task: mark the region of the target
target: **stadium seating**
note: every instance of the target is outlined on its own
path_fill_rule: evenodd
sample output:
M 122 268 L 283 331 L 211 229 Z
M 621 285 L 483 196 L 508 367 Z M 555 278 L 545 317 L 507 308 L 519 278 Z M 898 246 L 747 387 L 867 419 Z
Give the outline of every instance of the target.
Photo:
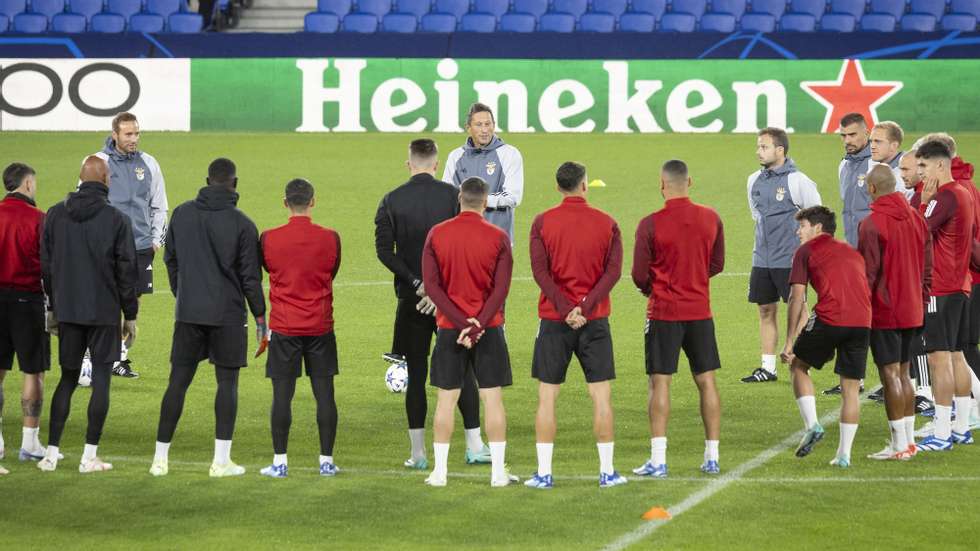
M 900 22 L 900 29 L 903 31 L 926 32 L 932 32 L 936 29 L 937 20 L 935 16 L 929 14 L 919 13 L 911 13 L 903 16 Z
M 943 17 L 940 23 L 943 31 L 952 31 L 971 32 L 977 30 L 977 17 L 973 15 L 967 14 L 956 13 L 954 14 L 948 14 Z
M 896 24 L 896 19 L 892 15 L 883 13 L 870 13 L 863 16 L 860 22 L 860 27 L 863 31 L 886 32 L 891 32 L 895 30 Z
M 599 33 L 612 32 L 615 30 L 616 20 L 616 16 L 606 13 L 588 12 L 579 17 L 579 31 L 586 32 L 601 32 Z
M 865 12 L 866 6 L 867 8 L 866 0 L 831 0 L 830 5 L 830 12 L 838 14 L 846 14 L 851 16 L 855 19 L 859 19 Z
M 665 32 L 691 32 L 695 30 L 697 20 L 695 15 L 687 13 L 674 13 L 666 13 L 661 19 L 661 30 Z
M 139 32 L 156 33 L 163 32 L 165 21 L 162 15 L 154 13 L 140 13 L 130 17 L 128 25 L 128 30 L 132 32 Z
M 665 12 L 666 8 L 666 0 L 632 0 L 631 7 L 628 11 L 634 13 L 645 13 L 653 16 L 658 22 Z
M 408 13 L 388 13 L 382 18 L 381 31 L 385 32 L 408 33 L 414 33 L 418 25 L 418 19 L 414 14 Z
M 820 27 L 822 31 L 835 32 L 852 32 L 856 29 L 857 21 L 854 16 L 846 13 L 828 13 L 821 18 Z
M 972 15 L 976 17 L 980 17 L 980 0 L 951 0 L 949 7 L 949 13 L 960 13 Z
M 104 4 L 103 0 L 69 0 L 69 13 L 79 14 L 85 17 L 87 23 L 95 14 L 102 12 L 103 4 Z
M 317 12 L 311 12 L 314 13 L 331 13 L 335 15 L 339 18 L 344 16 L 351 12 L 352 8 L 352 0 L 318 0 L 317 5 Z
M 454 32 L 457 26 L 457 19 L 455 15 L 447 13 L 429 13 L 421 18 L 420 25 L 420 30 L 424 32 L 449 33 Z
M 340 22 L 340 18 L 337 14 L 321 12 L 313 12 L 306 14 L 304 20 L 304 29 L 307 32 L 332 33 L 339 31 Z
M 734 32 L 736 25 L 736 16 L 729 13 L 707 13 L 700 19 L 701 30 L 708 32 L 718 32 L 729 33 Z
M 197 33 L 202 31 L 203 27 L 203 18 L 200 14 L 194 13 L 179 12 L 171 15 L 167 18 L 169 31 L 173 33 Z
M 65 0 L 31 0 L 31 12 L 43 15 L 48 19 L 57 14 L 65 11 Z
M 671 7 L 671 13 L 680 14 L 688 14 L 692 15 L 696 18 L 700 18 L 706 11 L 706 0 L 674 0 Z
M 552 0 L 551 12 L 571 14 L 577 20 L 588 10 L 588 4 L 587 0 Z
M 386 14 L 391 11 L 391 0 L 358 0 L 356 13 L 374 15 L 378 20 Z
M 783 15 L 779 23 L 779 30 L 793 32 L 811 32 L 815 30 L 817 20 L 815 16 L 809 13 L 801 13 L 792 12 Z
M 77 13 L 57 13 L 50 20 L 50 29 L 52 32 L 65 33 L 80 33 L 85 32 L 87 25 L 87 21 L 85 16 Z
M 869 13 L 876 14 L 887 14 L 892 16 L 896 21 L 901 18 L 905 12 L 906 6 L 905 0 L 870 0 Z
M 787 4 L 786 0 L 752 0 L 750 13 L 769 14 L 773 16 L 777 19 L 786 11 Z
M 452 14 L 455 17 L 457 21 L 466 13 L 469 11 L 469 0 L 436 0 L 435 8 L 432 12 Z
M 122 16 L 116 13 L 100 13 L 93 16 L 90 20 L 90 31 L 100 33 L 116 33 L 123 32 L 125 28 L 126 19 Z
M 761 32 L 766 33 L 775 31 L 777 18 L 773 15 L 769 13 L 753 13 L 747 13 L 740 19 L 740 26 L 743 31 L 752 32 Z
M 105 13 L 117 14 L 124 18 L 124 22 L 130 18 L 133 15 L 140 12 L 142 8 L 142 0 L 108 0 L 106 7 Z
M 355 12 L 347 15 L 342 19 L 341 30 L 346 32 L 367 33 L 373 33 L 377 31 L 379 22 L 379 18 L 373 13 L 365 13 Z
M 909 4 L 909 12 L 915 14 L 926 14 L 931 15 L 938 20 L 946 12 L 946 0 L 912 0 Z
M 711 13 L 724 14 L 731 14 L 736 20 L 740 18 L 746 10 L 746 0 L 713 0 L 711 4 Z
M 565 13 L 550 12 L 543 15 L 539 20 L 539 31 L 546 32 L 554 32 L 569 33 L 574 31 L 575 27 L 575 16 L 571 14 Z
M 27 0 L 0 0 L 0 15 L 3 15 L 7 17 L 8 21 L 18 14 L 27 11 Z
M 618 19 L 623 13 L 625 13 L 628 6 L 627 0 L 593 0 L 592 4 L 591 11 L 597 13 L 606 13 L 612 15 Z
M 181 10 L 182 5 L 182 0 L 146 0 L 146 7 L 145 12 L 151 14 L 157 14 L 165 18 Z
M 651 32 L 655 29 L 656 19 L 654 15 L 647 13 L 641 13 L 627 12 L 622 15 L 619 20 L 619 30 L 626 32 Z
M 502 32 L 515 32 L 528 33 L 536 31 L 537 18 L 533 15 L 529 13 L 507 13 L 500 18 L 499 29 Z
M 397 13 L 406 14 L 411 14 L 420 19 L 425 14 L 429 13 L 431 5 L 430 0 L 397 0 Z
M 497 21 L 505 13 L 508 11 L 509 5 L 509 0 L 475 0 L 473 7 L 472 12 L 485 13 L 493 15 Z
M 42 14 L 25 12 L 14 15 L 12 28 L 15 32 L 28 33 L 41 33 L 46 31 L 48 24 L 48 18 Z
M 9 28 L 9 18 L 4 14 L 0 14 L 0 33 L 6 32 Z
M 474 32 L 487 33 L 496 31 L 497 19 L 494 15 L 487 13 L 467 13 L 461 18 L 459 30 L 463 32 Z
M 812 16 L 814 20 L 820 19 L 825 12 L 827 7 L 825 0 L 791 0 L 789 13 L 800 14 L 807 14 Z

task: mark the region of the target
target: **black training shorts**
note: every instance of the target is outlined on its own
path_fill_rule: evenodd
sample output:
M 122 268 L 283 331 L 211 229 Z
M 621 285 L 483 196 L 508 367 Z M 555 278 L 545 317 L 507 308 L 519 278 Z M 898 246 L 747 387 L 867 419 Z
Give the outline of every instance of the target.
M 13 296 L 0 298 L 0 370 L 12 370 L 13 360 L 16 354 L 19 367 L 23 373 L 34 374 L 46 371 L 50 368 L 50 337 L 45 328 L 45 307 L 43 295 Z
M 542 382 L 550 384 L 562 384 L 565 380 L 568 367 L 573 353 L 579 360 L 587 383 L 593 383 L 615 379 L 615 372 L 612 341 L 608 318 L 601 318 L 590 321 L 578 330 L 573 329 L 563 322 L 548 320 L 541 320 L 535 342 L 532 364 L 532 376 Z
M 870 333 L 870 329 L 862 327 L 845 327 L 828 325 L 819 319 L 815 314 L 811 314 L 809 321 L 795 342 L 793 352 L 796 357 L 811 367 L 819 369 L 836 355 L 834 372 L 843 377 L 851 379 L 863 379 L 865 375 Z
M 196 364 L 205 359 L 218 366 L 228 368 L 245 367 L 247 363 L 247 325 L 211 326 L 188 323 L 177 321 L 174 326 L 171 354 L 171 364 Z
M 266 367 L 266 377 L 274 379 L 285 378 L 299 378 L 302 374 L 302 368 L 305 364 L 306 375 L 310 377 L 326 377 L 338 375 L 338 358 L 335 332 L 331 331 L 321 335 L 313 336 L 288 336 L 276 333 L 272 333 L 270 337 Z
M 119 361 L 121 349 L 121 329 L 119 324 L 90 326 L 70 323 L 59 323 L 58 335 L 59 339 L 59 361 L 63 371 L 79 371 L 87 348 L 89 351 L 93 369 L 103 366 L 110 368 L 115 362 Z
M 788 301 L 790 289 L 789 279 L 791 268 L 772 268 L 752 267 L 750 275 L 748 301 L 757 304 L 768 304 L 778 302 L 781 298 L 784 303 Z
M 905 329 L 872 329 L 870 333 L 870 347 L 875 364 L 880 367 L 889 364 L 910 362 L 911 350 L 915 339 L 921 340 L 921 328 L 907 328 Z
M 673 321 L 647 320 L 645 331 L 645 345 L 646 371 L 647 375 L 658 374 L 666 374 L 671 375 L 677 372 L 680 353 L 683 349 L 693 373 L 698 374 L 720 369 L 720 359 L 715 334 L 713 319 L 688 321 Z
M 439 388 L 449 390 L 460 389 L 467 372 L 472 369 L 480 389 L 508 386 L 512 384 L 512 377 L 508 351 L 502 326 L 487 328 L 482 336 L 472 349 L 468 349 L 456 343 L 460 331 L 451 329 L 438 329 L 430 364 L 430 384 Z
M 945 351 L 961 351 L 965 349 L 968 339 L 968 325 L 969 321 L 968 304 L 968 297 L 962 293 L 955 293 L 950 295 L 938 296 L 931 296 L 927 305 L 925 319 L 924 334 L 926 352 Z
M 138 280 L 136 288 L 137 295 L 153 294 L 153 263 L 155 252 L 152 247 L 147 249 L 143 249 L 136 252 L 138 275 Z

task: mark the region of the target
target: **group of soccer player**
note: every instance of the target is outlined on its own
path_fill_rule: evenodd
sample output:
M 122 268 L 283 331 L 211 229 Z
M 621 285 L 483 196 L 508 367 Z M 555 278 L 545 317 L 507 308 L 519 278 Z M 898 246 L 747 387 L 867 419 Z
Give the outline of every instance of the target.
M 139 295 L 152 291 L 152 257 L 161 246 L 176 304 L 169 383 L 162 399 L 151 475 L 168 475 L 169 449 L 199 362 L 207 358 L 215 367 L 215 447 L 210 476 L 241 476 L 246 470 L 231 460 L 239 370 L 247 364 L 247 312 L 251 312 L 274 394 L 270 420 L 274 462 L 259 472 L 274 479 L 288 476 L 287 447 L 296 382 L 306 368 L 316 402 L 321 476 L 340 472 L 332 456 L 338 418 L 333 378 L 338 372 L 337 344 L 333 329 L 333 284 L 341 262 L 341 242 L 337 232 L 312 223 L 315 189 L 303 178 L 287 182 L 283 195 L 289 223 L 262 233 L 239 208 L 236 167 L 228 158 L 213 161 L 198 196 L 174 209 L 169 221 L 162 173 L 154 158 L 138 150 L 139 126 L 133 114 L 118 114 L 104 150 L 83 160 L 78 189 L 45 213 L 36 208 L 37 175 L 27 164 L 13 163 L 2 174 L 7 195 L 0 204 L 0 377 L 11 369 L 15 353 L 24 376 L 24 440 L 18 457 L 48 472 L 57 469 L 61 436 L 79 379 L 92 385 L 86 441 L 78 470 L 84 474 L 113 468 L 96 454 L 108 408 L 111 373 L 131 371 L 122 352 L 136 340 Z M 974 369 L 980 369 L 980 298 L 970 300 L 980 277 L 980 197 L 948 134 L 928 135 L 903 154 L 901 127 L 882 121 L 870 129 L 862 116 L 852 113 L 839 122 L 847 154 L 840 169 L 846 243 L 834 239 L 836 215 L 822 205 L 815 184 L 795 167 L 786 131 L 768 127 L 758 132 L 757 155 L 762 168 L 747 179 L 748 202 L 756 227 L 749 300 L 759 305 L 762 364 L 745 382 L 776 381 L 777 307 L 780 298 L 788 303 L 786 343 L 780 356 L 788 366 L 805 431 L 795 455 L 807 456 L 823 436 L 809 371 L 834 359 L 842 398 L 839 446 L 831 465 L 849 467 L 869 346 L 879 371 L 892 440 L 874 459 L 906 460 L 920 452 L 944 451 L 972 441 L 970 420 L 980 388 Z M 507 486 L 517 481 L 505 464 L 507 423 L 502 388 L 513 384 L 503 316 L 513 268 L 514 214 L 523 196 L 523 160 L 519 151 L 497 137 L 492 109 L 476 102 L 466 114 L 467 142 L 450 153 L 439 181 L 439 150 L 432 139 L 412 140 L 408 153 L 409 180 L 381 198 L 375 219 L 377 258 L 393 273 L 397 304 L 390 361 L 405 362 L 409 375 L 405 403 L 411 452 L 405 468 L 430 470 L 425 434 L 427 378 L 437 389 L 429 486 L 446 486 L 455 408 L 463 415 L 467 463 L 491 463 L 491 486 Z M 622 233 L 613 217 L 589 205 L 587 167 L 571 161 L 559 165 L 554 178 L 561 203 L 534 217 L 528 242 L 533 276 L 541 290 L 531 375 L 539 381 L 535 423 L 537 468 L 525 486 L 551 489 L 557 402 L 573 353 L 580 362 L 593 406 L 601 488 L 628 482 L 614 467 L 614 428 L 610 383 L 615 377 L 609 294 L 622 275 Z M 718 475 L 721 407 L 714 372 L 721 367 L 710 303 L 709 279 L 724 270 L 724 231 L 718 213 L 689 199 L 693 180 L 683 160 L 664 162 L 658 178 L 665 206 L 639 221 L 630 277 L 647 300 L 645 363 L 649 386 L 650 459 L 632 473 L 665 479 L 671 381 L 683 349 L 698 388 L 706 441 L 701 472 Z M 935 417 L 933 433 L 915 444 L 916 393 L 909 377 L 911 360 L 927 355 Z M 49 367 L 49 334 L 58 334 L 62 375 L 52 401 L 47 447 L 38 438 L 44 373 Z M 262 282 L 262 270 L 269 272 L 269 322 Z M 806 287 L 818 295 L 812 314 L 807 315 Z M 485 404 L 486 444 L 481 435 L 480 402 Z

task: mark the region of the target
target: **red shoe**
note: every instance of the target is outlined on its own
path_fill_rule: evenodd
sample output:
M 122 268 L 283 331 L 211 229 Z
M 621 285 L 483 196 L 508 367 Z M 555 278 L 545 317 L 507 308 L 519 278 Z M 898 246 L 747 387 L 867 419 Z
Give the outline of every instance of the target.
M 914 443 L 909 445 L 908 450 L 909 458 L 913 457 L 918 454 L 918 449 Z

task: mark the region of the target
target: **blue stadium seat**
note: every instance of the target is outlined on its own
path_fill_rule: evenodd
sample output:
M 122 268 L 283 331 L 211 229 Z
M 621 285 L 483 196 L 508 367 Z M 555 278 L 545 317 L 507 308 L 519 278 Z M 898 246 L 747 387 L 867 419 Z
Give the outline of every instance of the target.
M 707 13 L 701 17 L 700 22 L 701 31 L 729 33 L 734 32 L 736 25 L 736 16 L 728 13 L 715 13 Z
M 932 32 L 935 30 L 937 23 L 936 17 L 930 14 L 918 13 L 905 14 L 900 21 L 900 30 L 911 32 Z
M 0 0 L 0 14 L 5 15 L 9 20 L 19 13 L 27 11 L 27 0 Z
M 357 0 L 357 13 L 374 15 L 379 19 L 392 10 L 391 0 Z
M 50 21 L 50 27 L 52 32 L 72 34 L 85 32 L 87 23 L 85 16 L 77 13 L 60 13 L 53 16 Z
M 855 19 L 859 19 L 865 12 L 867 6 L 866 0 L 832 0 L 830 3 L 830 13 L 845 14 L 851 15 Z
M 820 21 L 820 26 L 822 31 L 835 32 L 853 32 L 856 27 L 856 20 L 853 15 L 846 13 L 830 13 L 824 15 Z
M 0 33 L 6 32 L 9 28 L 9 21 L 8 17 L 4 14 L 0 14 Z
M 198 33 L 202 31 L 203 27 L 203 17 L 197 13 L 179 12 L 170 15 L 167 19 L 167 30 L 172 33 L 189 34 Z
M 698 18 L 706 12 L 706 0 L 674 0 L 671 9 L 671 13 L 684 14 L 690 14 Z
M 792 0 L 789 12 L 799 14 L 808 14 L 813 16 L 814 20 L 819 19 L 826 12 L 826 0 Z
M 142 0 L 108 0 L 107 3 L 105 12 L 110 13 L 121 15 L 126 21 L 131 16 L 141 11 L 142 7 Z
M 101 12 L 104 4 L 103 0 L 69 0 L 69 12 L 83 15 L 87 22 L 94 15 Z
M 530 14 L 534 16 L 536 21 L 541 16 L 548 11 L 549 0 L 514 0 L 512 12 L 515 13 L 519 13 Z
M 354 12 L 345 16 L 342 21 L 341 30 L 346 32 L 367 33 L 372 33 L 377 32 L 379 20 L 377 16 L 372 13 L 366 13 Z
M 896 20 L 900 19 L 905 12 L 906 6 L 905 0 L 870 0 L 869 13 L 880 14 L 889 14 Z
M 466 13 L 460 20 L 460 31 L 465 32 L 472 32 L 485 33 L 494 32 L 496 28 L 497 19 L 493 14 L 485 13 L 474 13 Z
M 45 32 L 48 25 L 48 18 L 42 14 L 34 13 L 21 13 L 14 16 L 12 28 L 14 32 L 37 34 Z
M 54 14 L 65 12 L 65 0 L 32 0 L 31 5 L 31 12 L 41 14 L 50 19 Z
M 453 14 L 458 21 L 465 13 L 469 12 L 469 0 L 436 0 L 435 8 L 433 12 Z
M 911 0 L 909 7 L 909 12 L 917 14 L 927 14 L 932 15 L 937 20 L 946 12 L 946 0 Z
M 429 13 L 431 6 L 430 0 L 397 0 L 397 12 L 411 14 L 419 18 L 428 13 Z
M 749 32 L 758 32 L 767 33 L 774 32 L 776 27 L 776 17 L 768 13 L 747 13 L 740 19 L 740 26 L 741 30 Z
M 625 32 L 651 32 L 655 29 L 656 19 L 654 15 L 647 13 L 639 13 L 627 12 L 622 15 L 619 20 L 619 30 Z
M 502 32 L 511 32 L 530 33 L 535 31 L 537 20 L 535 16 L 529 13 L 507 13 L 500 18 L 499 29 Z
M 658 21 L 666 11 L 666 0 L 633 0 L 628 11 L 634 13 L 645 13 L 653 15 Z
M 90 31 L 98 33 L 119 33 L 125 30 L 125 20 L 121 15 L 114 13 L 100 13 L 93 16 L 90 20 Z
M 816 27 L 816 19 L 813 15 L 806 13 L 787 13 L 780 18 L 779 25 L 781 31 L 794 32 L 813 32 Z
M 509 5 L 509 0 L 475 0 L 473 12 L 486 13 L 492 14 L 498 20 L 502 15 L 508 11 Z
M 666 13 L 661 19 L 660 30 L 666 32 L 694 32 L 696 24 L 696 17 L 688 13 Z
M 787 4 L 787 0 L 752 0 L 751 5 L 751 13 L 762 14 L 769 14 L 773 16 L 777 19 L 786 11 Z
M 548 12 L 539 18 L 539 31 L 544 32 L 549 32 L 570 33 L 574 31 L 575 25 L 575 16 L 567 13 Z
M 577 19 L 581 17 L 587 10 L 588 6 L 587 0 L 553 0 L 550 12 L 565 13 L 573 15 Z
M 628 4 L 627 0 L 593 0 L 591 11 L 598 13 L 606 13 L 611 14 L 618 18 L 620 16 L 626 11 Z
M 156 33 L 163 32 L 165 22 L 163 16 L 158 14 L 144 13 L 140 13 L 130 17 L 128 25 L 128 30 L 132 32 L 139 32 Z
M 454 32 L 457 26 L 457 19 L 455 15 L 447 13 L 429 13 L 421 18 L 420 27 L 420 32 L 449 33 Z
M 737 19 L 741 17 L 746 10 L 746 0 L 713 0 L 711 4 L 711 12 L 721 14 L 731 14 Z
M 616 18 L 614 15 L 606 13 L 588 12 L 579 17 L 579 26 L 578 30 L 584 32 L 589 32 L 607 33 L 615 31 Z
M 894 32 L 896 25 L 896 20 L 891 14 L 877 13 L 870 13 L 863 16 L 860 21 L 860 26 L 862 31 L 883 32 Z
M 951 31 L 972 32 L 977 30 L 977 20 L 976 16 L 969 14 L 956 13 L 945 15 L 941 21 L 941 27 L 943 31 Z
M 381 29 L 382 32 L 409 33 L 414 33 L 418 25 L 418 19 L 414 14 L 408 13 L 389 13 L 382 18 Z
M 304 29 L 306 32 L 329 33 L 334 33 L 339 30 L 340 18 L 337 14 L 320 12 L 309 12 L 304 19 Z
M 352 0 L 317 0 L 317 12 L 324 13 L 331 13 L 341 17 L 347 15 L 352 9 Z M 318 32 L 334 32 L 332 31 L 315 31 Z
M 980 0 L 951 0 L 949 13 L 965 14 L 972 15 L 976 17 L 980 17 Z
M 146 0 L 146 7 L 145 12 L 148 13 L 161 15 L 165 18 L 181 10 L 181 0 Z

